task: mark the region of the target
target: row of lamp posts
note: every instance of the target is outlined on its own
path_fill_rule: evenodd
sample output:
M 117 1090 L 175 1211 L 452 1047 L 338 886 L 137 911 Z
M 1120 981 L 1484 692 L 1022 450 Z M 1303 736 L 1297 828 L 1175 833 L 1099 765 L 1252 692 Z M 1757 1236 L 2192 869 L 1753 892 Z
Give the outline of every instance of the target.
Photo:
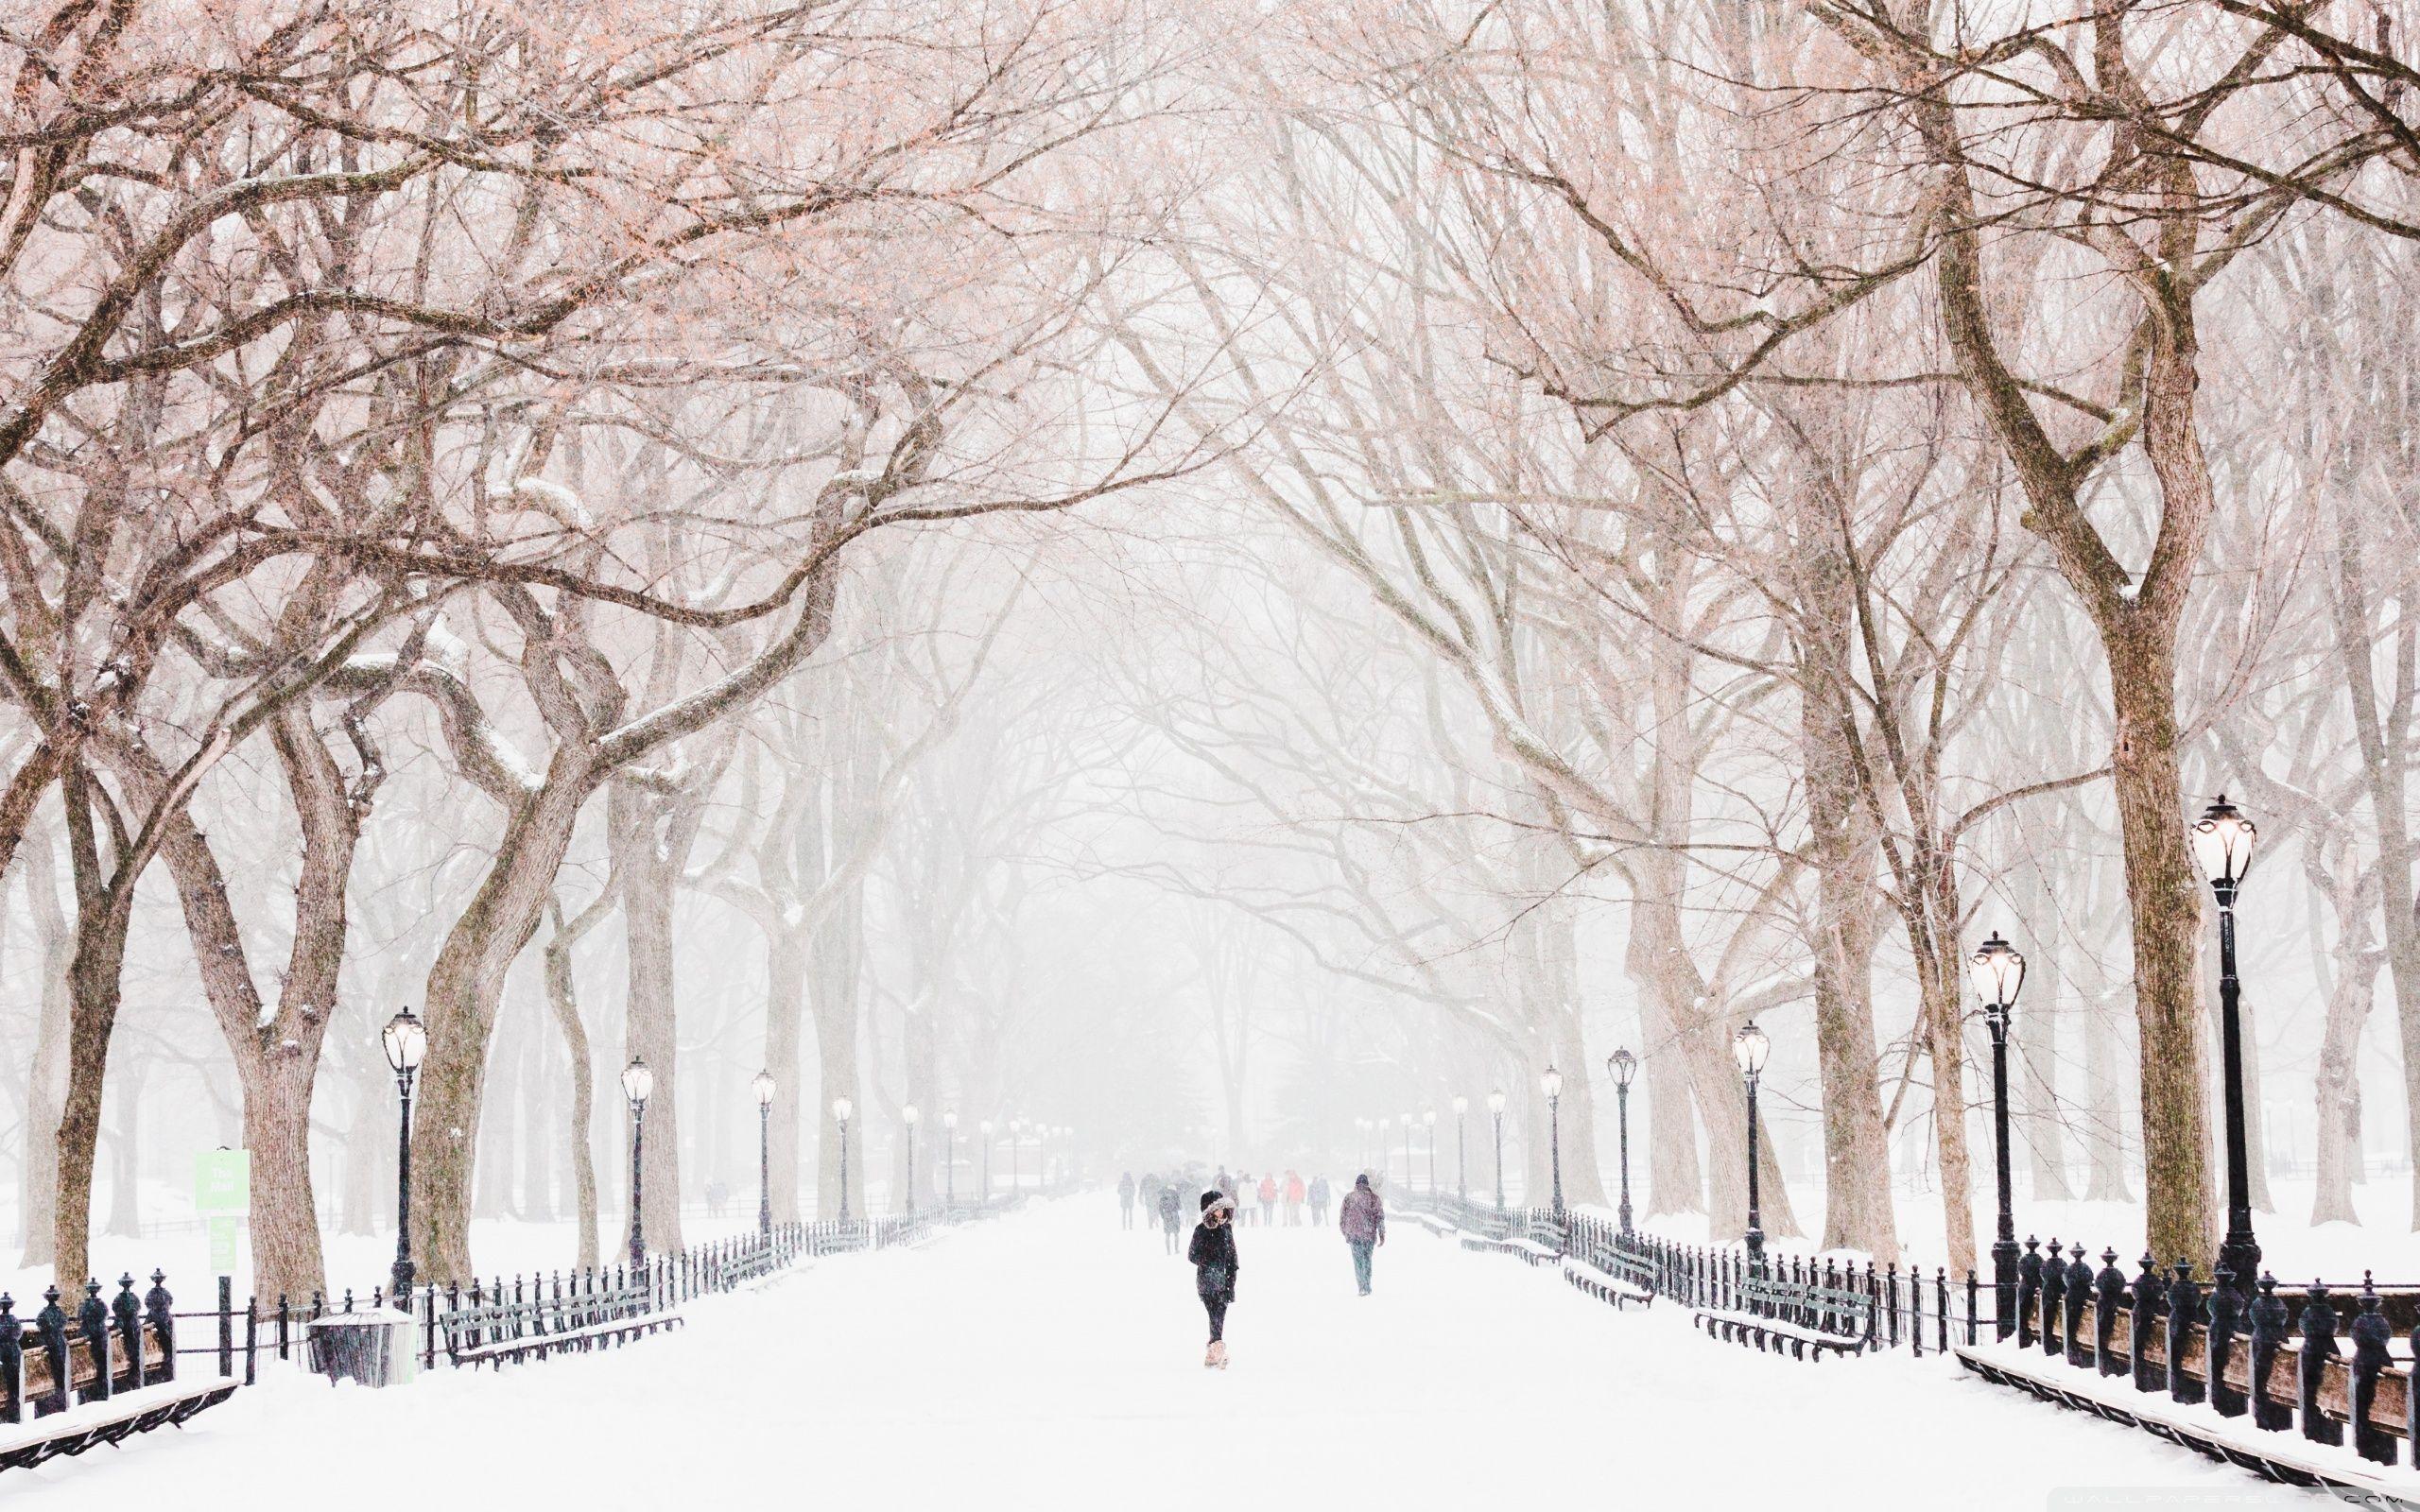
M 381 1031 L 381 1042 L 399 1090 L 397 1246 L 390 1271 L 390 1294 L 397 1308 L 408 1310 L 417 1277 L 409 1248 L 411 1108 L 416 1078 L 427 1047 L 426 1026 L 407 1006 L 392 1017 Z M 634 1269 L 643 1267 L 646 1256 L 643 1217 L 643 1152 L 645 1109 L 653 1089 L 653 1072 L 635 1056 L 620 1077 L 631 1112 L 630 1263 Z M 776 1085 L 769 1071 L 760 1071 L 751 1083 L 760 1110 L 759 1232 L 770 1233 L 769 1119 Z M 842 1095 L 831 1105 L 840 1138 L 840 1221 L 850 1221 L 849 1131 L 855 1109 L 852 1099 Z M 945 1203 L 955 1207 L 955 1143 L 958 1116 L 953 1108 L 942 1113 L 945 1141 Z M 914 1170 L 914 1133 L 922 1116 L 916 1104 L 903 1108 L 909 1172 Z M 994 1123 L 987 1119 L 978 1125 L 984 1141 L 983 1197 L 989 1199 Z M 1025 1119 L 1011 1120 L 1012 1185 L 1018 1143 L 1028 1130 Z M 1064 1144 L 1074 1130 L 1035 1125 L 1046 1142 L 1054 1136 Z M 915 1212 L 912 1175 L 906 1198 L 907 1212 Z

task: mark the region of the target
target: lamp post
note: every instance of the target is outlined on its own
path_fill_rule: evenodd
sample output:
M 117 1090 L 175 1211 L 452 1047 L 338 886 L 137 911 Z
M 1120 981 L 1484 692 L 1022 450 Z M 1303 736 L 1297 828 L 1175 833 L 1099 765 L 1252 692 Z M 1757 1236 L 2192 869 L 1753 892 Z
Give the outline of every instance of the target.
M 1406 1177 L 1404 1190 L 1408 1194 L 1412 1189 L 1415 1177 L 1415 1163 L 1413 1146 L 1414 1115 L 1407 1109 L 1400 1117 L 1406 1150 Z
M 409 1131 L 413 1087 L 427 1044 L 424 1026 L 406 1006 L 390 1019 L 380 1035 L 384 1050 L 396 1078 L 400 1099 L 398 1147 L 398 1232 L 396 1252 L 391 1270 L 391 1297 L 395 1307 L 409 1313 L 415 1270 L 409 1255 L 410 1166 Z
M 1495 1143 L 1495 1207 L 1499 1214 L 1506 1207 L 1503 1151 L 1503 1116 L 1507 1102 L 1507 1095 L 1500 1089 L 1490 1091 L 1488 1101 L 1493 1120 Z
M 2252 860 L 2256 835 L 2256 826 L 2221 794 L 2190 831 L 2194 852 L 2210 883 L 2220 912 L 2220 983 L 2229 1211 L 2227 1230 L 2220 1250 L 2219 1264 L 2240 1294 L 2251 1295 L 2262 1253 L 2253 1232 L 2249 1195 L 2248 1150 L 2234 904 Z
M 1423 1118 L 1427 1162 L 1428 1191 L 1433 1195 L 1437 1189 L 1434 1143 L 1438 1113 L 1431 1108 L 1424 1111 Z
M 1618 1219 L 1620 1232 L 1626 1235 L 1633 1231 L 1633 1210 L 1631 1201 L 1627 1114 L 1628 1093 L 1637 1067 L 1637 1058 L 1625 1047 L 1620 1047 L 1607 1059 L 1607 1069 L 1616 1090 L 1620 1183 L 1619 1190 Z
M 978 1131 L 983 1141 L 983 1160 L 980 1192 L 982 1201 L 988 1203 L 990 1199 L 991 1172 L 995 1125 L 992 1120 L 983 1120 L 978 1123 Z
M 2025 958 L 1995 932 L 1970 959 L 1970 976 L 1983 1009 L 1992 1042 L 1996 1212 L 1993 1253 L 1996 1336 L 2005 1339 L 2015 1330 L 2019 1254 L 2014 1232 L 2007 1053 L 2013 1010 L 2024 975 Z
M 1770 1049 L 1769 1038 L 1750 1020 L 1734 1037 L 1735 1057 L 1744 1078 L 1747 1108 L 1748 1216 L 1745 1239 L 1751 1274 L 1762 1274 L 1764 1236 L 1760 1227 L 1757 1097 L 1759 1078 Z
M 760 1071 L 752 1084 L 760 1110 L 760 1203 L 759 1219 L 760 1234 L 769 1235 L 771 1228 L 769 1192 L 769 1112 L 775 1091 L 775 1083 L 769 1071 Z
M 1466 1113 L 1468 1106 L 1468 1097 L 1457 1094 L 1452 1100 L 1451 1106 L 1456 1121 L 1458 1161 L 1457 1194 L 1459 1201 L 1467 1203 L 1466 1176 Z
M 1564 1203 L 1560 1168 L 1559 1122 L 1559 1103 L 1563 1081 L 1561 1074 L 1550 1064 L 1541 1075 L 1541 1087 L 1549 1104 L 1550 1126 L 1550 1151 L 1552 1184 L 1552 1209 L 1558 1216 L 1563 1212 Z
M 631 1223 L 629 1241 L 629 1264 L 634 1279 L 644 1268 L 646 1256 L 643 1222 L 643 1173 L 642 1159 L 645 1106 L 652 1091 L 652 1073 L 639 1057 L 634 1057 L 620 1078 L 631 1111 Z
M 838 1128 L 839 1142 L 839 1177 L 840 1188 L 839 1221 L 845 1225 L 851 1221 L 849 1143 L 849 1127 L 854 1109 L 853 1101 L 844 1095 L 834 1100 L 831 1109 Z
M 944 1174 L 945 1179 L 944 1212 L 955 1211 L 954 1187 L 955 1132 L 958 1123 L 958 1116 L 953 1109 L 945 1108 L 942 1120 L 944 1130 L 945 1145 Z
M 1009 1126 L 1011 1149 L 1011 1187 L 1012 1198 L 1018 1194 L 1021 1185 L 1019 1166 L 1021 1138 L 1026 1124 L 1021 1117 L 1010 1121 Z
M 905 1106 L 902 1110 L 906 1139 L 906 1189 L 903 1211 L 911 1217 L 915 1211 L 916 1196 L 914 1187 L 916 1175 L 915 1157 L 915 1133 L 921 1115 L 917 1105 L 911 1103 Z

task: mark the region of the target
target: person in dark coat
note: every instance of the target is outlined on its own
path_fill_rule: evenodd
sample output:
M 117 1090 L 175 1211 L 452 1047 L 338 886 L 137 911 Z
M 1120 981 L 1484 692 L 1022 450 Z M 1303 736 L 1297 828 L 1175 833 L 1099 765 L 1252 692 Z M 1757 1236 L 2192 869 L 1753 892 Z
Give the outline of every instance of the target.
M 1132 1172 L 1123 1172 L 1120 1177 L 1116 1190 L 1120 1204 L 1123 1228 L 1131 1229 L 1133 1226 L 1133 1213 L 1136 1186 Z
M 1209 1341 L 1204 1360 L 1205 1367 L 1226 1368 L 1227 1353 L 1223 1338 L 1223 1325 L 1228 1307 L 1234 1302 L 1239 1262 L 1233 1230 L 1236 1203 L 1216 1189 L 1201 1194 L 1201 1217 L 1192 1235 L 1187 1257 L 1197 1269 L 1197 1292 L 1209 1316 Z
M 1385 1242 L 1384 1208 L 1366 1173 L 1357 1177 L 1355 1189 L 1346 1194 L 1340 1211 L 1340 1226 L 1351 1251 L 1360 1297 L 1371 1296 L 1373 1250 Z
M 1161 1188 L 1159 1195 L 1159 1210 L 1165 1239 L 1165 1252 L 1171 1255 L 1177 1254 L 1181 1228 L 1182 1202 L 1179 1188 L 1172 1181 Z

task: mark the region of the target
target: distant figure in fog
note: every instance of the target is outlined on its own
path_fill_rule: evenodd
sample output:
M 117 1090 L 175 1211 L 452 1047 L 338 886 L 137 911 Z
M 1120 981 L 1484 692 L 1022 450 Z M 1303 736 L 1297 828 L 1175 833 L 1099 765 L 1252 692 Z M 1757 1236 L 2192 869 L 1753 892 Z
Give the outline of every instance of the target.
M 1340 1226 L 1351 1252 L 1360 1297 L 1372 1295 L 1372 1264 L 1374 1249 L 1385 1242 L 1385 1222 L 1383 1205 L 1367 1174 L 1357 1176 L 1355 1189 L 1346 1194 L 1340 1211 Z
M 1171 1181 L 1161 1189 L 1159 1196 L 1159 1211 L 1165 1237 L 1165 1252 L 1171 1255 L 1179 1253 L 1179 1238 L 1181 1230 L 1182 1200 L 1178 1187 Z
M 1265 1175 L 1259 1184 L 1257 1193 L 1260 1211 L 1260 1222 L 1264 1227 L 1273 1223 L 1273 1211 L 1278 1198 L 1279 1186 L 1274 1175 Z
M 1131 1230 L 1133 1226 L 1133 1214 L 1136 1187 L 1132 1172 L 1123 1172 L 1119 1179 L 1116 1190 L 1120 1204 L 1123 1228 Z
M 1236 1296 L 1236 1277 L 1240 1265 L 1231 1224 L 1236 1210 L 1234 1200 L 1216 1189 L 1201 1194 L 1201 1218 L 1191 1237 L 1187 1257 L 1197 1271 L 1197 1292 L 1208 1314 L 1209 1340 L 1203 1363 L 1206 1367 L 1226 1368 L 1228 1353 L 1222 1337 L 1225 1315 Z
M 1327 1211 L 1332 1196 L 1332 1191 L 1326 1178 L 1323 1175 L 1314 1177 L 1308 1189 L 1307 1197 L 1311 1211 L 1311 1220 L 1314 1225 L 1324 1225 L 1327 1219 Z
M 1300 1226 L 1303 1215 L 1302 1211 L 1306 1193 L 1303 1178 L 1292 1168 L 1286 1172 L 1283 1193 L 1285 1207 L 1285 1223 L 1289 1227 Z

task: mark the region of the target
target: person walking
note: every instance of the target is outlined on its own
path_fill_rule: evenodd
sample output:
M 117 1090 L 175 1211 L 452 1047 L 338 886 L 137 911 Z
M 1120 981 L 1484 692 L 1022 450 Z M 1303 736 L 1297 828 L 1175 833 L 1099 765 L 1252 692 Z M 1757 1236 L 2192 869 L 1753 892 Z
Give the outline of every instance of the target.
M 1374 1249 L 1385 1242 L 1385 1221 L 1383 1205 L 1367 1174 L 1357 1175 L 1355 1189 L 1346 1194 L 1340 1211 L 1340 1226 L 1351 1252 L 1360 1297 L 1372 1295 L 1372 1263 Z
M 1201 1194 L 1201 1217 L 1191 1237 L 1187 1257 L 1197 1271 L 1197 1293 L 1205 1307 L 1209 1324 L 1209 1341 L 1203 1361 L 1205 1367 L 1226 1368 L 1228 1358 L 1222 1332 L 1227 1311 L 1234 1301 L 1239 1260 L 1233 1231 L 1233 1220 L 1236 1211 L 1234 1200 L 1215 1189 Z
M 1123 1228 L 1130 1230 L 1133 1228 L 1133 1215 L 1136 1186 L 1132 1172 L 1122 1172 L 1116 1190 L 1120 1204 Z
M 1179 1253 L 1179 1238 L 1181 1230 L 1182 1200 L 1178 1186 L 1172 1180 L 1161 1188 L 1159 1195 L 1159 1209 L 1165 1242 L 1165 1253 L 1172 1255 Z
M 1303 1214 L 1302 1211 L 1306 1193 L 1305 1182 L 1296 1171 L 1289 1168 L 1286 1174 L 1284 1185 L 1285 1222 L 1288 1227 L 1300 1227 Z
M 1279 1188 L 1277 1180 L 1273 1174 L 1264 1176 L 1259 1184 L 1257 1193 L 1260 1211 L 1260 1223 L 1264 1228 L 1273 1224 L 1273 1211 L 1278 1199 Z
M 1332 1193 L 1330 1186 L 1324 1175 L 1314 1177 L 1309 1187 L 1307 1196 L 1311 1211 L 1311 1220 L 1314 1225 L 1322 1226 L 1325 1224 Z

